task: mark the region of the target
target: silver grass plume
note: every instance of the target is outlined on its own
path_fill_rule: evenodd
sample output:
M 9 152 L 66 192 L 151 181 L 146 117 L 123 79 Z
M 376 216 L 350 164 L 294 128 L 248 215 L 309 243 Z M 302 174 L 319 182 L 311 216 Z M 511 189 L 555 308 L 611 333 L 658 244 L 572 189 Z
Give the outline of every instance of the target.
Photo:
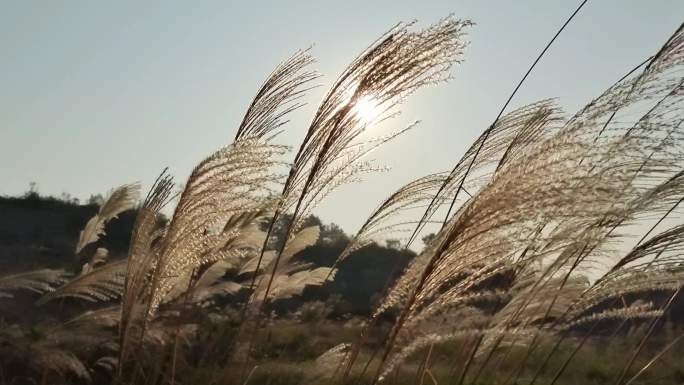
M 247 138 L 262 138 L 273 135 L 275 131 L 284 126 L 288 121 L 283 119 L 291 112 L 303 106 L 299 99 L 310 89 L 309 84 L 320 76 L 314 71 L 304 71 L 315 61 L 307 50 L 297 52 L 291 57 L 277 66 L 260 88 L 251 103 L 236 133 L 235 141 Z
M 223 226 L 224 239 L 217 245 L 206 250 L 205 256 L 200 264 L 186 267 L 178 277 L 174 287 L 167 295 L 166 301 L 180 300 L 182 294 L 188 294 L 194 298 L 198 289 L 209 289 L 208 285 L 213 285 L 229 267 L 236 267 L 246 260 L 258 255 L 260 246 L 264 238 L 265 234 L 259 227 L 264 211 L 258 210 L 251 212 L 245 212 L 238 215 L 231 216 Z M 213 289 L 229 293 L 235 292 L 229 283 L 218 287 L 214 285 Z
M 88 262 L 83 265 L 81 271 L 80 275 L 88 274 L 88 273 L 92 272 L 95 268 L 100 266 L 106 263 L 109 256 L 109 251 L 105 248 L 100 247 L 96 249 Z
M 2 337 L 0 353 L 4 359 L 12 358 L 38 375 L 49 376 L 52 381 L 58 381 L 55 375 L 61 377 L 62 382 L 75 377 L 86 382 L 91 382 L 91 371 L 88 366 L 88 357 L 92 357 L 98 351 L 104 348 L 111 349 L 113 333 L 111 326 L 93 322 L 93 318 L 82 315 L 73 320 L 49 326 L 44 330 L 44 336 L 24 337 Z M 87 313 L 102 313 L 101 309 Z M 118 314 L 118 308 L 114 308 L 114 314 Z
M 302 250 L 315 244 L 318 240 L 320 233 L 320 229 L 317 225 L 301 229 L 288 243 L 281 255 L 280 264 L 275 270 L 275 277 L 271 285 L 272 289 L 268 294 L 268 299 L 281 298 L 287 298 L 301 293 L 307 285 L 316 286 L 323 284 L 328 277 L 335 274 L 335 268 L 323 267 L 313 268 L 312 264 L 293 260 L 294 257 Z M 269 279 L 271 274 L 269 271 L 274 268 L 275 258 L 271 258 L 270 264 L 264 265 L 263 271 L 267 272 L 267 274 L 260 274 L 256 271 L 256 275 L 257 284 L 255 288 L 255 298 L 262 298 L 266 293 L 266 283 Z M 255 265 L 252 260 L 250 265 Z
M 539 318 L 520 318 L 545 292 L 564 289 L 573 271 L 580 271 L 605 252 L 602 248 L 616 228 L 648 212 L 663 210 L 682 197 L 674 176 L 681 170 L 682 155 L 676 144 L 682 139 L 681 122 L 681 72 L 676 69 L 682 62 L 681 38 L 674 38 L 641 75 L 620 82 L 601 97 L 561 126 L 542 124 L 534 130 L 537 139 L 521 147 L 498 164 L 489 183 L 457 210 L 437 237 L 435 249 L 428 251 L 420 273 L 407 281 L 413 284 L 397 291 L 405 293 L 404 309 L 391 335 L 382 361 L 395 363 L 392 346 L 414 319 L 424 318 L 422 314 L 439 314 L 439 309 L 466 296 L 490 278 L 507 271 L 519 271 L 536 262 L 544 266 L 533 287 L 504 323 L 504 330 L 511 330 L 515 324 L 529 325 Z M 544 317 L 553 314 L 553 305 L 561 305 L 555 313 L 560 316 L 570 307 L 581 292 L 560 301 L 560 294 L 546 306 L 539 306 Z M 650 101 L 652 106 L 645 113 L 638 110 L 640 102 Z
M 106 301 L 119 298 L 123 291 L 124 284 L 128 260 L 122 260 L 111 262 L 88 273 L 79 276 L 68 282 L 64 285 L 45 295 L 36 303 L 40 305 L 48 302 L 57 298 L 64 298 L 69 297 L 76 298 L 92 302 Z
M 251 214 L 260 214 L 272 205 L 271 191 L 270 186 L 278 182 L 278 176 L 272 169 L 282 164 L 277 158 L 284 154 L 285 147 L 266 144 L 254 139 L 244 139 L 220 150 L 199 164 L 192 172 L 164 235 L 160 242 L 156 266 L 152 279 L 152 295 L 148 311 L 151 315 L 176 285 L 183 280 L 184 274 L 193 269 L 226 257 L 218 253 L 227 243 L 239 239 L 240 233 L 244 226 L 226 226 L 226 222 L 235 215 Z M 232 253 L 242 253 L 241 248 L 232 248 Z M 246 247 L 253 247 L 250 242 Z
M 410 94 L 420 87 L 446 80 L 451 66 L 459 61 L 465 44 L 462 39 L 465 29 L 471 22 L 448 18 L 422 31 L 414 32 L 409 30 L 410 24 L 399 24 L 380 38 L 349 65 L 338 78 L 317 110 L 296 156 L 282 191 L 282 200 L 277 207 L 267 233 L 269 237 L 277 217 L 286 212 L 291 212 L 292 218 L 286 229 L 286 241 L 277 252 L 270 278 L 262 297 L 266 300 L 277 271 L 282 253 L 292 235 L 300 229 L 301 222 L 316 205 L 336 187 L 352 180 L 360 173 L 374 170 L 369 163 L 360 161 L 366 154 L 406 130 L 369 142 L 365 141 L 361 135 L 374 124 L 396 114 L 396 107 Z M 361 106 L 371 104 L 374 111 L 372 118 L 361 114 Z
M 416 224 L 410 218 L 411 213 L 418 209 L 423 209 L 427 203 L 434 201 L 434 196 L 447 177 L 448 173 L 438 173 L 419 178 L 403 186 L 383 201 L 373 212 L 350 241 L 337 259 L 337 264 L 355 251 L 374 241 L 379 236 L 387 237 L 391 234 L 409 232 Z
M 474 162 L 470 173 L 477 174 L 479 169 L 483 168 L 483 177 L 477 178 L 477 183 L 485 183 L 492 175 L 493 167 L 499 160 L 508 147 L 512 145 L 522 149 L 526 144 L 533 143 L 550 130 L 554 130 L 560 118 L 559 109 L 552 100 L 544 100 L 515 110 L 499 119 L 490 131 L 489 138 L 483 145 L 477 158 L 473 159 L 476 152 L 485 137 L 481 136 L 469 148 L 451 172 L 443 179 L 435 194 L 425 209 L 423 217 L 419 219 L 417 228 L 412 237 L 416 236 L 418 228 L 422 228 L 428 223 L 430 217 L 442 206 L 449 201 L 458 188 L 464 188 L 461 184 L 465 185 L 464 180 L 469 162 Z M 407 290 L 411 286 L 406 283 L 397 282 L 389 293 L 376 315 L 386 309 L 397 304 L 409 294 Z M 418 257 L 413 260 L 400 280 L 412 280 L 426 265 L 430 250 L 424 250 Z M 476 194 L 480 187 L 474 185 L 468 185 L 468 190 Z M 509 160 L 524 152 L 519 151 L 511 153 Z M 488 164 L 492 168 L 486 173 Z
M 85 246 L 98 240 L 100 236 L 104 235 L 104 226 L 108 221 L 117 217 L 120 213 L 129 209 L 133 208 L 139 198 L 140 185 L 136 183 L 121 186 L 116 188 L 110 192 L 108 196 L 100 206 L 98 213 L 89 220 L 83 230 L 80 232 L 75 251 L 77 255 Z
M 227 257 L 221 251 L 227 249 L 231 253 L 243 253 L 242 248 L 226 248 L 226 245 L 239 239 L 244 226 L 236 226 L 243 221 L 231 222 L 235 217 L 249 220 L 270 207 L 272 200 L 268 197 L 270 184 L 277 182 L 278 176 L 270 170 L 281 163 L 276 159 L 285 151 L 282 146 L 266 144 L 257 139 L 243 139 L 215 153 L 200 163 L 192 172 L 181 195 L 170 222 L 163 231 L 155 230 L 156 213 L 168 200 L 172 181 L 164 175 L 160 178 L 142 209 L 135 227 L 131 244 L 126 286 L 122 302 L 121 347 L 120 363 L 125 363 L 131 343 L 142 344 L 150 321 L 161 303 L 172 299 L 180 285 L 182 290 L 188 290 L 188 279 L 193 270 Z
M 569 318 L 581 316 L 583 310 L 594 306 L 612 298 L 616 298 L 631 293 L 658 291 L 675 291 L 684 284 L 684 260 L 681 253 L 684 247 L 684 226 L 680 225 L 666 230 L 654 236 L 646 242 L 637 246 L 614 265 L 577 299 L 567 317 Z
M 121 314 L 119 326 L 119 365 L 117 375 L 121 377 L 123 365 L 127 360 L 134 346 L 138 346 L 142 341 L 148 318 L 146 305 L 150 300 L 151 291 L 150 284 L 151 276 L 155 269 L 157 262 L 158 244 L 164 232 L 164 228 L 159 228 L 157 220 L 161 209 L 169 202 L 173 185 L 173 179 L 164 170 L 156 180 L 139 210 L 132 232 L 127 261 L 128 261 L 120 310 Z
M 269 271 L 275 258 L 275 252 L 269 251 L 261 258 L 262 264 L 258 271 L 256 269 L 259 258 L 258 252 L 243 258 L 233 258 L 220 261 L 208 268 L 199 278 L 193 294 L 195 299 L 205 300 L 214 295 L 221 294 L 232 294 L 244 289 L 249 289 L 251 280 L 254 276 L 257 284 L 254 290 L 257 298 L 264 293 L 269 274 L 264 273 Z M 319 238 L 320 230 L 318 226 L 313 226 L 300 230 L 288 244 L 283 253 L 273 286 L 273 290 L 269 294 L 269 298 L 286 298 L 300 294 L 306 285 L 321 285 L 329 275 L 334 275 L 336 269 L 325 267 L 313 268 L 312 264 L 294 260 L 295 256 L 301 251 L 315 244 Z M 235 269 L 239 272 L 233 281 L 225 281 L 220 279 L 228 269 Z
M 2 276 L 0 276 L 0 297 L 13 297 L 13 292 L 20 290 L 30 291 L 38 294 L 42 294 L 53 291 L 55 287 L 60 285 L 67 281 L 67 275 L 64 270 L 46 269 L 41 269 L 24 272 Z
M 414 241 L 416 236 L 425 226 L 446 200 L 452 200 L 462 192 L 469 196 L 477 192 L 481 186 L 489 180 L 495 170 L 513 157 L 517 156 L 522 153 L 525 146 L 540 139 L 539 137 L 544 131 L 539 129 L 549 124 L 554 124 L 559 122 L 561 111 L 553 99 L 547 99 L 521 107 L 504 115 L 493 125 L 480 135 L 476 141 L 470 146 L 445 179 L 426 208 L 407 244 L 408 246 Z M 449 209 L 449 214 L 453 208 L 455 201 Z
M 89 325 L 94 325 L 102 327 L 107 327 L 111 328 L 119 325 L 121 313 L 119 304 L 114 305 L 94 310 L 89 310 L 74 317 L 66 321 L 64 324 L 69 327 L 80 328 Z
M 304 90 L 303 87 L 317 76 L 312 72 L 302 72 L 313 61 L 307 52 L 299 52 L 278 67 L 260 89 L 237 132 L 235 144 L 218 151 L 195 168 L 182 194 L 170 223 L 166 228 L 157 228 L 158 213 L 169 201 L 173 185 L 172 178 L 163 172 L 153 186 L 138 215 L 132 236 L 121 308 L 119 367 L 118 376 L 122 375 L 121 369 L 127 361 L 132 349 L 142 343 L 150 317 L 166 296 L 194 270 L 226 258 L 226 246 L 240 237 L 239 229 L 246 226 L 246 219 L 253 219 L 271 207 L 271 200 L 260 195 L 268 193 L 269 185 L 279 179 L 270 169 L 280 163 L 274 159 L 285 151 L 284 147 L 265 144 L 266 136 L 282 126 L 285 115 L 299 106 L 296 101 Z M 236 222 L 232 225 L 231 219 L 241 219 Z

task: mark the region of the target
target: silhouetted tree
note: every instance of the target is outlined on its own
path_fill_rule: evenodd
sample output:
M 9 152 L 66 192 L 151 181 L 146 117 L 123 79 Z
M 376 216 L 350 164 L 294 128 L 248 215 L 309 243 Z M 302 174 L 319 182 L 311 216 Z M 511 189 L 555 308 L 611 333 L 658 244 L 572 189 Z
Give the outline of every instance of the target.
M 401 248 L 401 241 L 397 239 L 388 239 L 387 238 L 386 243 L 387 248 L 398 250 Z
M 430 233 L 421 238 L 421 239 L 425 247 L 426 246 L 436 237 L 435 233 Z

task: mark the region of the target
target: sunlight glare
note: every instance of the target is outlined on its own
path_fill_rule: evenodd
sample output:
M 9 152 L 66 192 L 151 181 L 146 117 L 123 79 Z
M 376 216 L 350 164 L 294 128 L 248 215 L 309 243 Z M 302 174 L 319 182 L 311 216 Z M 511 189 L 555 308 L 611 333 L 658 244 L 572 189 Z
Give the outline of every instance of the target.
M 354 105 L 354 109 L 360 120 L 364 123 L 369 123 L 375 119 L 380 112 L 379 107 L 375 99 L 369 96 L 365 95 L 359 98 Z

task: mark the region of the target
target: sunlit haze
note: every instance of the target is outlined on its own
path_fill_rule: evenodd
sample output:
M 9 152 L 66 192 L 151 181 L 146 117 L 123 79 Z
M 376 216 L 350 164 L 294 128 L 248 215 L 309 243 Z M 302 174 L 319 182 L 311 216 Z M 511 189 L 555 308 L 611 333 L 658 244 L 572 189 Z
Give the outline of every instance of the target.
M 320 85 L 306 96 L 307 106 L 295 113 L 280 139 L 293 146 L 301 139 L 315 107 L 343 67 L 381 34 L 398 22 L 418 19 L 418 26 L 425 26 L 450 14 L 476 22 L 469 32 L 464 62 L 452 70 L 453 81 L 424 89 L 408 98 L 399 117 L 376 128 L 380 135 L 419 120 L 422 124 L 371 155 L 379 164 L 389 166 L 391 172 L 368 176 L 363 184 L 343 187 L 333 194 L 315 212 L 326 220 L 340 224 L 347 232 L 355 231 L 381 199 L 403 184 L 419 176 L 449 169 L 473 140 L 492 120 L 531 62 L 576 6 L 575 2 L 537 1 L 516 2 L 434 1 L 261 2 L 257 3 L 205 2 L 146 3 L 134 2 L 5 2 L 0 13 L 0 45 L 3 57 L 0 67 L 0 195 L 19 195 L 34 181 L 40 194 L 59 196 L 63 192 L 83 200 L 121 184 L 140 180 L 146 190 L 165 166 L 182 182 L 196 163 L 217 148 L 230 143 L 247 106 L 262 81 L 278 63 L 297 50 L 311 46 L 321 74 Z M 511 104 L 512 108 L 547 97 L 558 97 L 562 106 L 571 113 L 656 50 L 678 26 L 684 13 L 684 1 L 629 1 L 609 0 L 589 2 L 552 46 Z M 360 99 L 356 106 L 361 119 L 373 119 L 378 110 L 373 99 Z

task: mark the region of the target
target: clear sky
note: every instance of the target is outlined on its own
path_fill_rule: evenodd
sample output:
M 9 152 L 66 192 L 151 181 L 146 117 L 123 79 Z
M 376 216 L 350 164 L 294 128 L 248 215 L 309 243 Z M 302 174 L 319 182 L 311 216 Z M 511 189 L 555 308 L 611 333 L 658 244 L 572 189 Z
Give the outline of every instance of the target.
M 140 180 L 146 189 L 165 165 L 182 181 L 194 165 L 217 148 L 229 143 L 254 92 L 274 66 L 296 50 L 312 45 L 324 86 L 308 97 L 309 106 L 296 115 L 283 139 L 292 145 L 302 137 L 312 111 L 327 87 L 350 59 L 396 22 L 417 19 L 422 27 L 451 13 L 475 21 L 464 63 L 453 70 L 454 81 L 416 93 L 404 106 L 402 116 L 393 123 L 398 127 L 419 118 L 423 124 L 372 155 L 381 163 L 392 167 L 392 171 L 372 177 L 361 185 L 347 186 L 328 198 L 317 212 L 327 221 L 334 221 L 353 233 L 379 201 L 406 182 L 424 174 L 450 169 L 466 148 L 491 121 L 528 66 L 579 2 L 575 1 L 314 1 L 186 2 L 2 1 L 0 10 L 0 195 L 22 194 L 34 180 L 41 194 L 60 195 L 63 191 L 85 200 L 91 193 L 105 193 L 113 186 Z M 512 103 L 511 108 L 547 97 L 558 97 L 568 112 L 572 112 L 658 49 L 683 20 L 684 0 L 639 1 L 591 0 L 545 56 Z

